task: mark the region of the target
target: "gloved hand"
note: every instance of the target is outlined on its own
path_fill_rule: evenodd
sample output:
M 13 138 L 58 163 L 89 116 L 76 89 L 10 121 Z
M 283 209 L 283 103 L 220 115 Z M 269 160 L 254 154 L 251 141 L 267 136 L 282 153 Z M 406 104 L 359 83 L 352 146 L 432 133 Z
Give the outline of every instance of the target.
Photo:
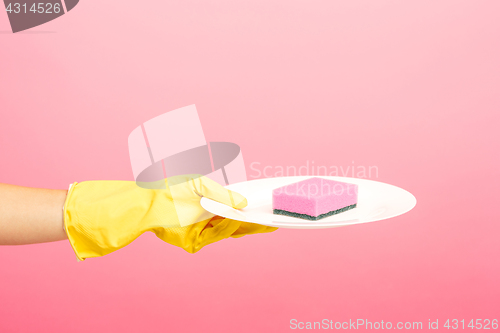
M 68 193 L 64 208 L 64 224 L 66 233 L 76 255 L 79 260 L 106 255 L 129 244 L 146 231 L 152 231 L 162 240 L 192 253 L 196 252 L 205 246 L 228 237 L 239 237 L 249 234 L 271 232 L 278 228 L 227 219 L 207 212 L 200 206 L 200 199 L 204 196 L 237 209 L 244 208 L 247 204 L 246 199 L 238 193 L 227 190 L 209 178 L 197 175 L 169 177 L 161 182 L 163 189 L 158 189 L 157 183 L 154 189 L 144 188 L 131 181 L 89 181 L 73 184 Z

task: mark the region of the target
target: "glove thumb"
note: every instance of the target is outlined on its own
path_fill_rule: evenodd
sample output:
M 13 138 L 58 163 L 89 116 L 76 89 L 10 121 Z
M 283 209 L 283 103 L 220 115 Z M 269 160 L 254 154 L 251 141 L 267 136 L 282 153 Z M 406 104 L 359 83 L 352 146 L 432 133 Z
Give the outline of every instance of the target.
M 206 197 L 213 200 L 218 202 L 232 207 L 235 209 L 241 209 L 247 206 L 247 199 L 239 193 L 226 189 L 218 183 L 207 177 L 200 177 L 194 180 L 195 184 L 195 191 L 201 196 Z

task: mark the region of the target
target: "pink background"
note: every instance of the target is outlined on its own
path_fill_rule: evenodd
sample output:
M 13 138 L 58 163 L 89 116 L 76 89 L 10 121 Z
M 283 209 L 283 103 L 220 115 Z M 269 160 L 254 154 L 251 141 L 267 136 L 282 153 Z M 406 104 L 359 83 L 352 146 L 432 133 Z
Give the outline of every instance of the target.
M 127 144 L 128 134 L 143 122 L 169 110 L 196 103 L 207 141 L 231 141 L 241 145 L 248 172 L 251 162 L 260 162 L 262 166 L 300 166 L 309 161 L 328 166 L 377 165 L 380 180 L 405 188 L 418 198 L 417 208 L 404 216 L 376 223 L 326 230 L 279 230 L 275 233 L 222 241 L 191 255 L 146 234 L 129 246 L 106 257 L 77 263 L 68 242 L 0 248 L 0 332 L 227 332 L 290 331 L 289 320 L 312 321 L 326 318 L 336 321 L 363 318 L 373 321 L 422 321 L 425 328 L 429 320 L 500 318 L 499 212 L 498 205 L 500 94 L 500 1 L 395 1 L 391 0 L 293 1 L 83 1 L 67 15 L 24 33 L 10 34 L 6 12 L 0 10 L 0 182 L 36 187 L 65 188 L 70 182 L 98 179 L 132 179 Z

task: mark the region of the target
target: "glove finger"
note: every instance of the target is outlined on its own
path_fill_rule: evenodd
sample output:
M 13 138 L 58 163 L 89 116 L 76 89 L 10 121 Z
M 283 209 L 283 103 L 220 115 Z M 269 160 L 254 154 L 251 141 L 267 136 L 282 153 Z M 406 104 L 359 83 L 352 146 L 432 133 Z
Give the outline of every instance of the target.
M 223 218 L 219 216 L 215 216 L 205 225 L 190 243 L 189 246 L 182 247 L 187 251 L 191 253 L 195 253 L 205 246 L 230 237 L 239 227 L 240 223 L 241 222 Z M 198 223 L 192 226 L 196 228 Z
M 200 238 L 205 239 L 213 239 L 216 241 L 231 237 L 239 228 L 242 222 L 236 220 L 228 219 L 218 216 L 214 216 L 201 233 Z
M 242 222 L 239 228 L 231 235 L 231 237 L 236 238 L 246 235 L 272 232 L 278 229 L 277 227 L 272 227 L 258 224 L 254 223 Z

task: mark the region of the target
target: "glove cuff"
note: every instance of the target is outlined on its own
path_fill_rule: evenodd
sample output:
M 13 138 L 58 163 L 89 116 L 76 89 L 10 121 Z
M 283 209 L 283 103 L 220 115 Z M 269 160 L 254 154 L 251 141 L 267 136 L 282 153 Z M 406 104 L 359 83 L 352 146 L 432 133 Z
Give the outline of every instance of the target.
M 76 256 L 77 260 L 78 261 L 82 261 L 86 259 L 81 256 L 80 256 L 76 248 L 75 241 L 73 237 L 71 232 L 68 232 L 69 229 L 72 229 L 72 227 L 68 225 L 70 220 L 71 220 L 70 216 L 70 212 L 68 210 L 68 205 L 74 192 L 74 190 L 78 182 L 73 182 L 75 183 L 70 184 L 63 209 L 63 226 L 71 246 Z

